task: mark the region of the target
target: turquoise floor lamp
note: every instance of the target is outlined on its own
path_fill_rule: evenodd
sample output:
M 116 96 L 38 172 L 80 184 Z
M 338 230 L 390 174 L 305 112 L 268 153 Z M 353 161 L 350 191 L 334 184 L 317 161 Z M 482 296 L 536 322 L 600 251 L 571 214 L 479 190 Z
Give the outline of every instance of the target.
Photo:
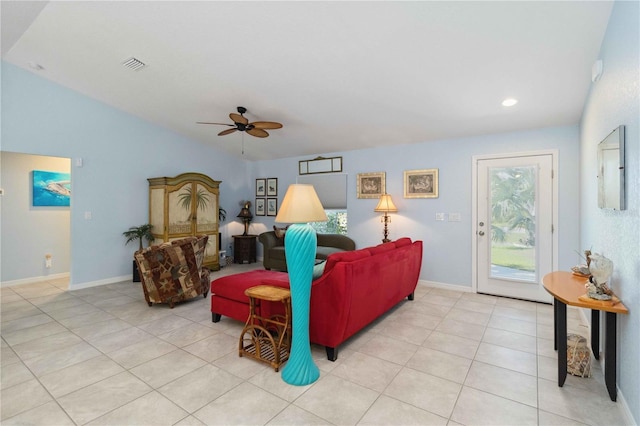
M 289 276 L 292 305 L 292 344 L 289 359 L 282 371 L 281 377 L 285 382 L 293 385 L 302 386 L 315 382 L 319 377 L 319 370 L 312 359 L 309 338 L 309 319 L 311 286 L 317 243 L 316 231 L 307 223 L 328 221 L 323 207 L 312 185 L 300 184 L 291 184 L 284 197 L 280 210 L 275 218 L 275 222 L 282 223 L 291 223 L 285 234 L 285 252 L 287 268 Z

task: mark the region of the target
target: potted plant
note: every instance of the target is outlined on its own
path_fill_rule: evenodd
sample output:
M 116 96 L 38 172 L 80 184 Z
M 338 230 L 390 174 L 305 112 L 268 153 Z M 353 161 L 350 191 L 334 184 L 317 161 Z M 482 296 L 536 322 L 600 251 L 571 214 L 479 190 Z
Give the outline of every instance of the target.
M 143 250 L 143 240 L 147 240 L 148 243 L 151 243 L 154 239 L 152 232 L 153 225 L 149 224 L 145 224 L 135 227 L 130 227 L 128 231 L 123 232 L 123 236 L 127 238 L 125 245 L 130 242 L 138 240 L 139 242 L 139 250 Z M 133 282 L 140 282 L 140 278 L 138 269 L 134 258 L 133 263 Z

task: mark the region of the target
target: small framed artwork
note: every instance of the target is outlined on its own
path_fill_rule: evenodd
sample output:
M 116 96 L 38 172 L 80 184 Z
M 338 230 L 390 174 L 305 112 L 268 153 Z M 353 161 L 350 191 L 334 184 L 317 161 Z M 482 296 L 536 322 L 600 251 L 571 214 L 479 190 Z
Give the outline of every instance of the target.
M 266 195 L 272 197 L 278 196 L 277 195 L 277 190 L 278 182 L 277 184 L 278 179 L 276 178 L 268 178 L 267 181 L 267 191 Z
M 266 196 L 266 180 L 263 178 L 259 179 L 256 179 L 256 196 L 258 197 L 262 196 Z
M 385 172 L 377 172 L 375 173 L 358 173 L 356 182 L 357 188 L 357 198 L 370 199 L 377 199 L 386 192 Z
M 276 216 L 277 214 L 277 198 L 267 198 L 267 216 Z
M 255 201 L 255 208 L 256 216 L 265 216 L 266 214 L 266 205 L 265 207 L 266 202 L 265 198 L 256 198 Z
M 404 198 L 438 198 L 438 169 L 426 169 L 422 170 L 416 170 L 404 171 Z
M 70 173 L 49 171 L 33 170 L 32 175 L 32 205 L 35 207 L 70 207 L 71 189 L 71 178 Z

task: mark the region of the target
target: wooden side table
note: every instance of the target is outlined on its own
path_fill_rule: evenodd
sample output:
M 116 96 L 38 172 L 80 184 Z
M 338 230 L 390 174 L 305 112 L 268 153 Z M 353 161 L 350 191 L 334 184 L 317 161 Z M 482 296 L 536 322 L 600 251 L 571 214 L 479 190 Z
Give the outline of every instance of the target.
M 592 314 L 591 333 L 591 346 L 595 358 L 599 359 L 600 323 L 600 311 L 606 312 L 605 339 L 605 369 L 604 373 L 607 390 L 612 401 L 616 401 L 617 397 L 616 380 L 616 359 L 617 355 L 616 326 L 617 314 L 628 314 L 628 310 L 614 294 L 612 301 L 601 301 L 584 297 L 586 292 L 585 284 L 588 278 L 575 275 L 566 271 L 555 271 L 544 276 L 542 281 L 544 287 L 554 298 L 554 346 L 558 353 L 558 386 L 562 387 L 566 379 L 567 371 L 567 330 L 566 309 L 567 305 L 591 309 Z
M 233 235 L 234 241 L 234 263 L 239 263 L 241 264 L 245 262 L 249 263 L 256 262 L 256 243 L 257 235 Z
M 291 346 L 291 297 L 289 289 L 264 285 L 258 285 L 245 290 L 245 295 L 249 296 L 250 308 L 250 313 L 239 340 L 239 357 L 246 356 L 270 364 L 277 372 L 282 364 L 288 359 Z M 260 305 L 262 301 L 283 303 L 285 310 L 285 315 L 274 315 L 269 318 L 263 317 L 260 311 Z

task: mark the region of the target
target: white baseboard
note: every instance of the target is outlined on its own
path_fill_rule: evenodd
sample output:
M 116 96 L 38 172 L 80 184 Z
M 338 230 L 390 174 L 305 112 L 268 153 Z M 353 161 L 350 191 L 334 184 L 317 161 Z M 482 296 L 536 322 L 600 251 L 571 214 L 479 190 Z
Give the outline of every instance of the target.
M 617 402 L 620 406 L 625 417 L 624 425 L 633 425 L 638 426 L 638 423 L 634 419 L 628 404 L 623 394 L 618 386 L 616 380 L 617 398 Z M 591 336 L 590 309 L 580 308 L 579 312 L 582 322 L 588 325 L 588 335 Z M 604 353 L 600 351 L 598 363 L 604 375 Z
M 50 281 L 56 279 L 69 278 L 71 274 L 67 273 L 52 274 L 47 276 L 33 277 L 23 279 L 8 281 L 4 281 L 0 283 L 0 287 L 8 287 L 25 284 Z M 70 284 L 69 290 L 71 291 L 76 290 L 110 284 L 125 281 L 131 281 L 132 279 L 131 275 L 126 275 L 122 276 L 118 276 L 90 282 Z
M 623 424 L 638 426 L 638 424 L 634 419 L 626 400 L 622 392 L 617 387 L 617 403 L 621 405 L 622 411 L 625 418 L 625 423 Z
M 473 292 L 471 287 L 464 286 L 438 282 L 425 280 L 419 280 L 418 284 L 430 287 L 443 289 L 470 293 Z
M 0 283 L 0 287 L 9 287 L 19 285 L 39 282 L 43 282 L 57 279 L 66 278 L 70 276 L 69 272 L 64 272 L 66 273 L 61 273 L 44 276 L 26 278 L 22 279 L 8 281 L 4 281 Z
M 638 426 L 638 424 L 633 417 L 633 416 L 625 398 L 619 387 L 617 387 L 617 403 L 620 404 L 621 410 L 625 418 L 625 425 L 631 425 Z M 472 288 L 470 287 L 456 285 L 424 280 L 419 280 L 418 285 L 422 285 L 428 287 L 465 292 L 473 292 Z M 590 310 L 586 309 L 579 309 L 579 313 L 583 322 L 588 324 L 588 331 L 590 337 L 591 333 Z M 602 352 L 599 361 L 600 367 L 604 372 L 604 355 Z
M 132 281 L 132 277 L 129 273 L 128 275 L 113 277 L 100 280 L 82 283 L 77 283 L 70 285 L 69 290 L 70 291 L 78 290 L 88 288 L 94 287 L 126 281 Z

